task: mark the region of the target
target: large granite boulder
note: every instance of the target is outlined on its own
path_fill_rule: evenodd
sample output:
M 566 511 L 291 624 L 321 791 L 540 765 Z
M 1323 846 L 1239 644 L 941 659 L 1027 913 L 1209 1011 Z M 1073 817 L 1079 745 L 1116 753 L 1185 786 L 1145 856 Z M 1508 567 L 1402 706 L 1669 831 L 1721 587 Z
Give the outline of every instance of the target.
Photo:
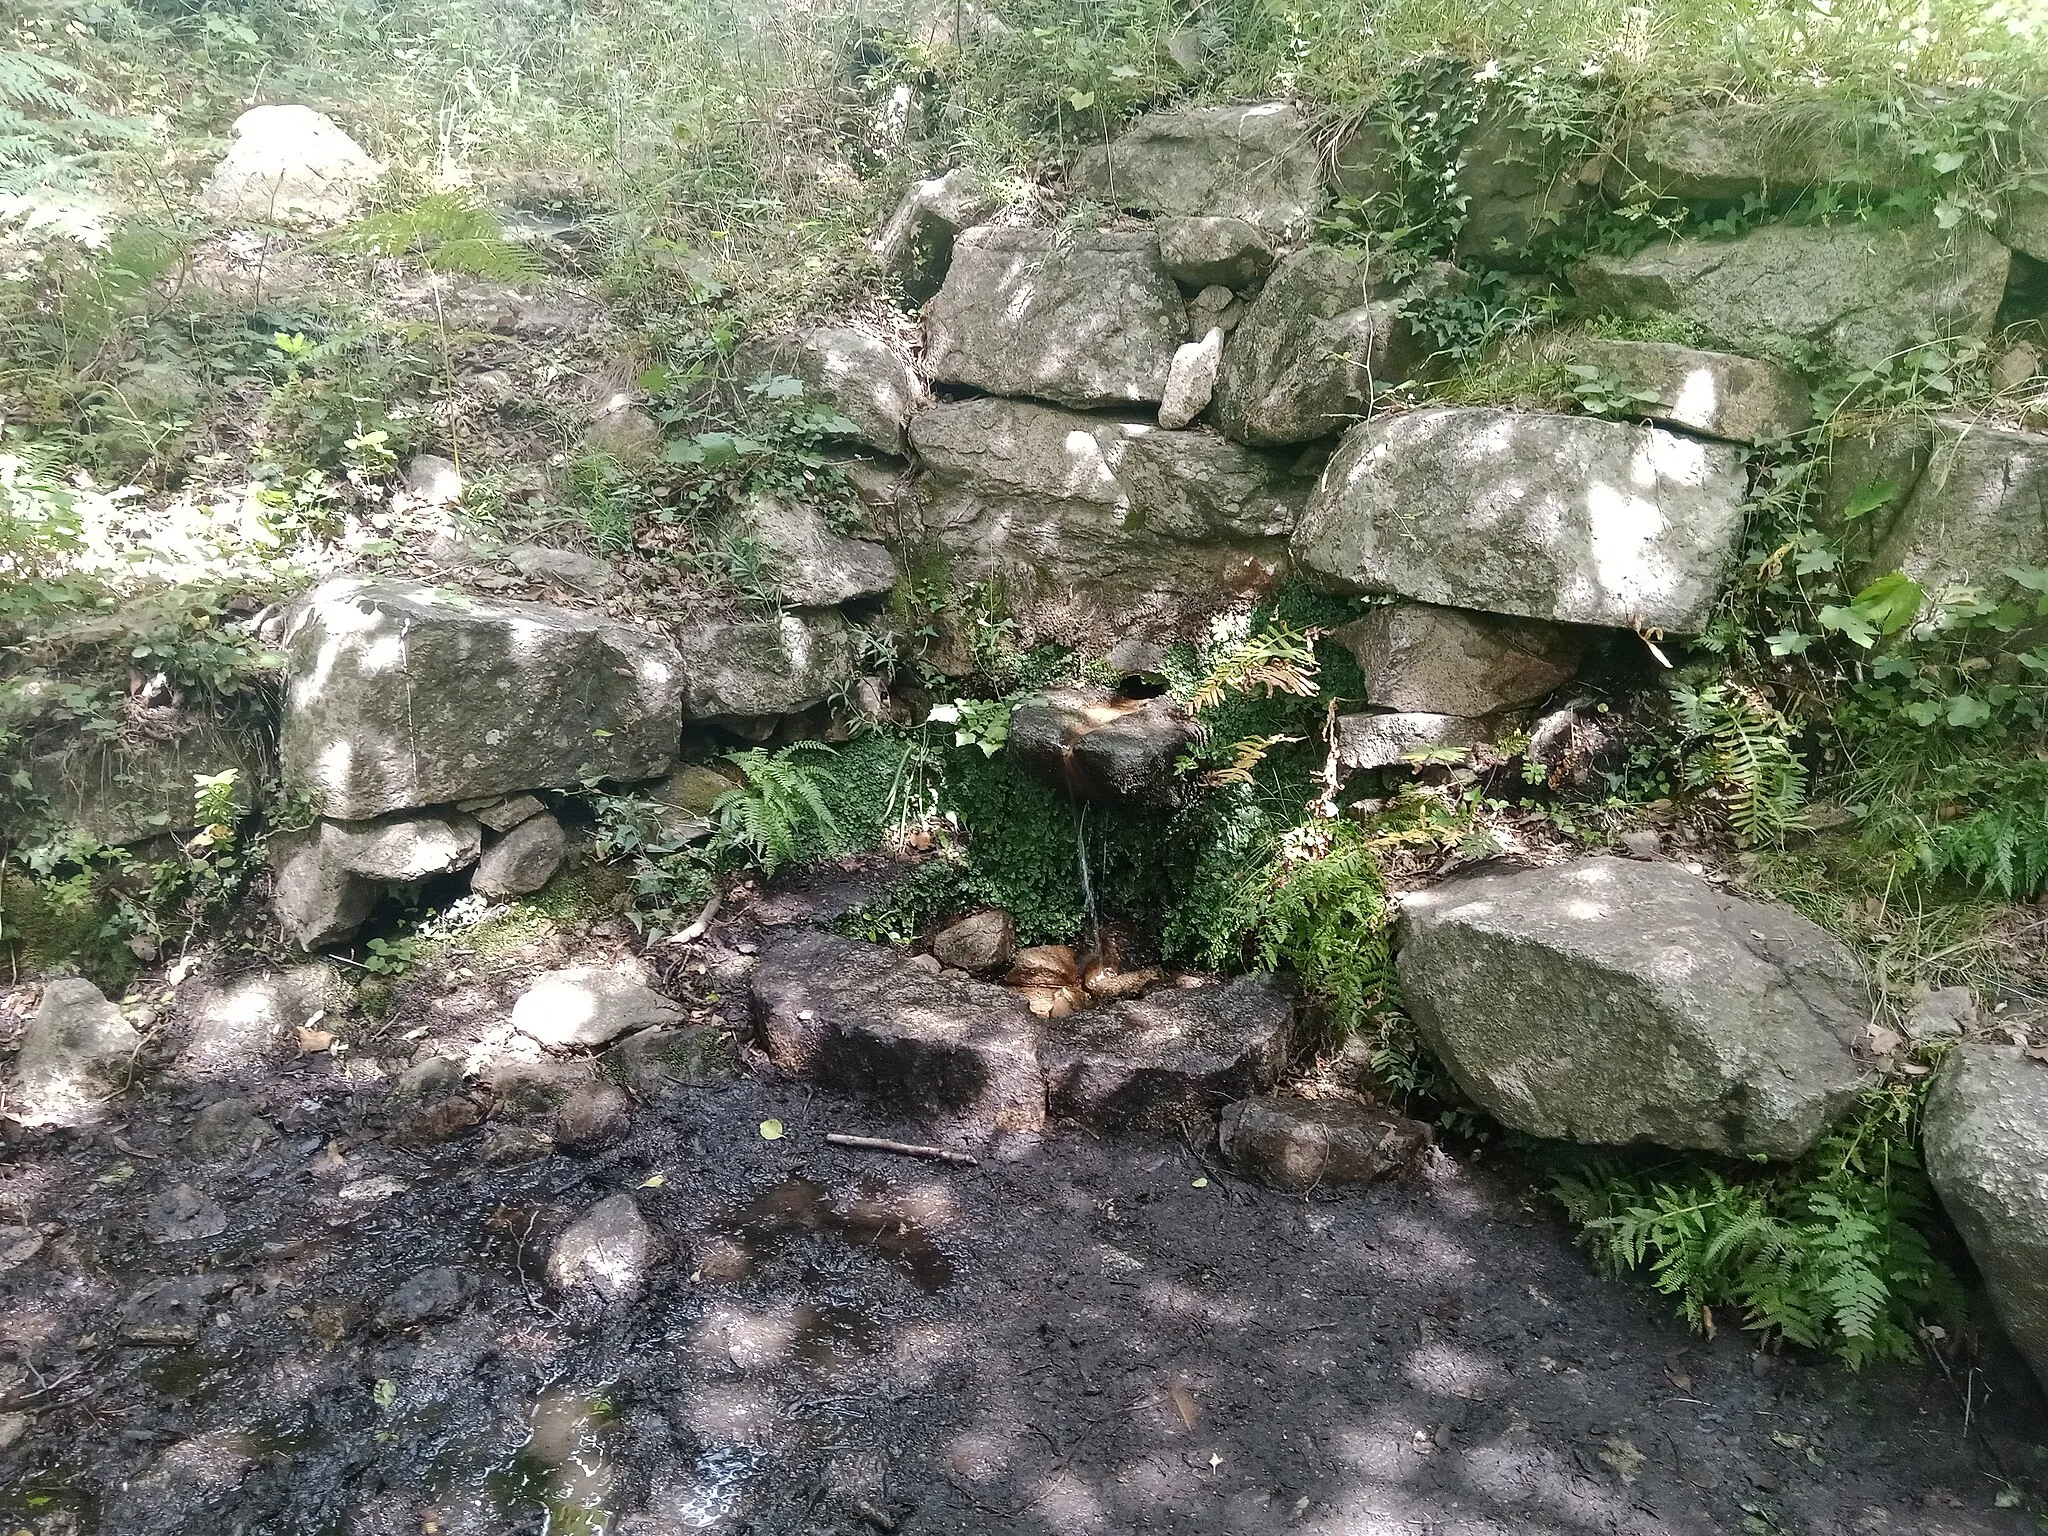
M 1853 1048 L 1869 1019 L 1869 1000 L 1856 961 L 1840 943 L 1790 909 L 1733 896 L 1672 864 L 1596 856 L 1544 869 L 1486 869 L 1412 895 L 1402 905 L 1397 962 L 1405 999 L 1426 1043 L 1472 1100 L 1514 1130 L 1592 1144 L 1650 1143 L 1737 1156 L 1797 1157 L 1853 1101 L 1864 1079 Z
M 233 145 L 200 192 L 200 208 L 215 218 L 287 223 L 334 223 L 348 218 L 385 170 L 326 115 L 300 105 L 264 105 L 246 111 L 232 124 Z
M 2048 437 L 1959 419 L 1919 417 L 1888 421 L 1866 436 L 1843 439 L 1835 444 L 1823 506 L 1838 516 L 1853 498 L 1889 493 L 1880 506 L 1847 524 L 1854 550 L 1868 575 L 1900 570 L 1934 594 L 1958 587 L 1973 587 L 1997 601 L 2019 601 L 2031 609 L 2035 596 L 2005 573 L 2009 567 L 2048 564 Z
M 1236 217 L 1282 239 L 1299 238 L 1326 202 L 1318 147 L 1308 124 L 1293 107 L 1280 102 L 1147 113 L 1112 143 L 1085 151 L 1076 159 L 1075 182 L 1093 196 L 1119 207 L 1159 214 Z
M 1416 603 L 1398 603 L 1375 608 L 1364 617 L 1333 631 L 1330 638 L 1352 653 L 1365 677 L 1367 703 L 1383 709 L 1444 715 L 1479 716 L 1539 699 L 1575 675 L 1585 648 L 1582 634 L 1536 620 L 1516 619 Z
M 776 941 L 758 959 L 751 979 L 753 1019 L 769 1058 L 782 1070 L 814 1075 L 829 1085 L 858 1091 L 926 1115 L 967 1122 L 977 1130 L 1037 1131 L 1045 1124 L 1045 1093 L 1032 1014 L 1017 992 L 982 982 L 936 976 L 913 966 L 898 951 L 802 929 Z
M 1193 635 L 1213 613 L 1274 583 L 1309 484 L 1286 458 L 1259 453 L 1202 430 L 1166 431 L 1149 422 L 1079 414 L 1024 402 L 984 399 L 937 405 L 914 419 L 910 434 L 924 468 L 916 487 L 926 539 L 944 554 L 957 581 L 1001 580 L 1028 644 L 1055 639 L 1101 652 L 1132 634 L 1154 637 Z
M 959 237 L 944 286 L 926 308 L 924 367 L 933 380 L 1001 395 L 1032 396 L 1079 408 L 1160 401 L 1174 351 L 1184 338 L 1186 319 L 1180 292 L 1161 260 L 1157 240 L 1150 233 L 1121 231 L 1065 235 L 1043 230 L 979 227 Z
M 159 738 L 106 741 L 78 738 L 57 749 L 40 752 L 26 764 L 33 789 L 45 797 L 55 815 L 109 845 L 129 844 L 166 834 L 183 834 L 199 828 L 195 778 L 235 771 L 230 800 L 236 814 L 246 813 L 254 803 L 256 789 L 269 772 L 268 755 L 256 733 L 213 720 L 196 719 L 179 733 Z
M 1957 1046 L 1944 1063 L 1926 1101 L 1921 1121 L 1923 1155 L 1927 1172 L 1978 1267 L 2001 1325 L 2043 1382 L 2048 1384 L 2048 1067 L 2017 1046 L 1974 1041 Z
M 782 601 L 798 608 L 823 608 L 887 593 L 896 581 L 895 559 L 883 545 L 835 533 L 815 504 L 799 499 L 756 495 L 740 506 L 735 516 L 736 531 L 756 541 L 769 558 L 771 580 Z
M 1826 187 L 1850 188 L 1881 197 L 1903 190 L 1915 176 L 1911 159 L 1888 133 L 1841 101 L 1818 98 L 1770 103 L 1725 102 L 1647 117 L 1633 125 L 1606 170 L 1605 184 L 1618 201 L 1629 202 L 1652 196 L 1694 203 L 1724 203 Z
M 746 348 L 739 359 L 741 371 L 782 372 L 804 383 L 808 397 L 829 405 L 851 424 L 857 439 L 880 451 L 899 456 L 906 450 L 905 429 L 911 415 L 925 403 L 926 391 L 909 360 L 879 337 L 843 326 L 815 326 L 788 336 L 767 338 Z
M 1216 422 L 1229 437 L 1255 446 L 1300 443 L 1335 434 L 1369 410 L 1375 386 L 1403 380 L 1426 359 L 1428 347 L 1401 318 L 1397 301 L 1371 297 L 1365 260 L 1329 246 L 1313 246 L 1280 262 L 1230 338 L 1212 400 Z
M 687 678 L 683 711 L 689 719 L 739 723 L 796 713 L 818 706 L 853 681 L 858 666 L 851 631 L 840 613 L 787 611 L 773 618 L 703 622 L 677 630 L 675 636 Z
M 1988 335 L 2004 293 L 2011 255 L 1994 237 L 1968 222 L 1946 233 L 1928 225 L 1889 229 L 1854 223 L 1835 226 L 1769 224 L 1726 239 L 1676 238 L 1632 254 L 1591 256 L 1574 268 L 1573 283 L 1582 302 L 1592 308 L 1631 317 L 1668 316 L 1689 323 L 1714 342 L 1737 352 L 1784 355 L 1821 345 L 1855 366 L 1874 366 L 1931 340 Z
M 311 828 L 274 834 L 266 843 L 265 854 L 271 874 L 270 906 L 290 939 L 302 950 L 314 950 L 353 938 L 374 910 L 381 893 L 376 883 L 345 868 L 329 846 L 325 834 L 331 824 L 317 821 Z
M 1766 442 L 1800 433 L 1812 424 L 1811 394 L 1797 375 L 1772 363 L 1668 343 L 1588 339 L 1573 346 L 1572 361 L 1623 387 L 1636 397 L 1628 413 L 1707 436 L 1742 443 Z
M 1135 802 L 1163 800 L 1173 781 L 1177 759 L 1199 739 L 1199 727 L 1169 695 L 1140 700 L 1117 699 L 1096 686 L 1058 688 L 1025 701 L 1012 712 L 1005 751 L 1039 776 L 1064 787 L 1070 794 L 1085 800 Z
M 1310 500 L 1290 545 L 1296 566 L 1311 580 L 1341 591 L 1394 593 L 1417 601 L 1571 623 L 1697 631 L 1710 616 L 1740 533 L 1747 483 L 1742 450 L 1652 428 L 1591 418 L 1485 408 L 1433 407 L 1366 422 L 1349 431 Z
M 326 582 L 296 604 L 288 620 L 281 746 L 285 780 L 310 791 L 323 815 L 346 820 L 526 789 L 572 785 L 589 778 L 644 779 L 664 773 L 674 759 L 681 721 L 682 662 L 673 644 L 654 635 L 584 613 L 540 604 L 482 599 L 412 581 L 348 578 Z
M 143 1039 L 109 1000 L 88 980 L 69 978 L 49 982 L 22 1035 L 17 1063 L 18 1086 L 7 1112 L 22 1123 L 32 1125 L 73 1125 L 95 1119 L 101 1100 L 120 1090 L 132 1070 Z

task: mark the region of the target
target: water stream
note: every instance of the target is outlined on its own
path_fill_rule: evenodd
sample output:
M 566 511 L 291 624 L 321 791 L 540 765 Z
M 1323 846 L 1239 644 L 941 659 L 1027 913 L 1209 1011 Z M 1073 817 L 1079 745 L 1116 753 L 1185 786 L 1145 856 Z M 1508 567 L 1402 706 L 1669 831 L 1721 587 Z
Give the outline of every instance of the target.
M 1090 866 L 1087 853 L 1085 832 L 1088 803 L 1081 800 L 1077 820 L 1077 854 L 1087 922 L 1088 954 L 1100 954 L 1100 928 Z

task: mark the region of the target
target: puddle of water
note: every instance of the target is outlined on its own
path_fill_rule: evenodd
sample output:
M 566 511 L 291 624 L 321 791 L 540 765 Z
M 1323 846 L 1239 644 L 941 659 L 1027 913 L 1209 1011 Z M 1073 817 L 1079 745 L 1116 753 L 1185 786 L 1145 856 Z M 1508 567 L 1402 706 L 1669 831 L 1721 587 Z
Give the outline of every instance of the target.
M 920 1221 L 885 1200 L 864 1197 L 835 1202 L 817 1181 L 792 1174 L 726 1218 L 726 1227 L 740 1251 L 722 1267 L 719 1279 L 741 1279 L 751 1271 L 752 1264 L 794 1236 L 822 1233 L 838 1236 L 854 1249 L 878 1254 L 902 1267 L 921 1290 L 936 1294 L 953 1281 L 953 1264 Z
M 484 1426 L 460 1433 L 425 1456 L 421 1480 L 435 1502 L 437 1527 L 450 1536 L 492 1536 L 508 1528 L 517 1516 L 541 1513 L 543 1536 L 603 1536 L 612 1529 L 611 1497 L 616 1473 L 609 1442 L 617 1417 L 604 1391 L 560 1386 L 542 1390 L 528 1413 L 526 1438 L 508 1453 Z M 401 1432 L 431 1440 L 433 1425 L 407 1425 Z
M 711 1530 L 723 1524 L 739 1512 L 746 1483 L 760 1460 L 759 1453 L 746 1446 L 717 1446 L 701 1452 L 693 1467 L 691 1485 L 674 1506 L 675 1517 L 686 1529 Z
M 547 1512 L 542 1536 L 602 1536 L 611 1529 L 609 1502 L 616 1474 L 608 1444 L 617 1417 L 609 1400 L 600 1392 L 563 1387 L 546 1389 L 537 1399 L 529 1419 L 529 1437 L 509 1463 L 486 1480 L 494 1502 L 504 1511 L 539 1505 Z
M 233 1357 L 204 1355 L 181 1350 L 174 1350 L 160 1354 L 141 1365 L 139 1375 L 152 1390 L 163 1395 L 187 1401 L 195 1406 L 204 1406 L 218 1396 L 228 1384 L 226 1375 L 237 1363 Z

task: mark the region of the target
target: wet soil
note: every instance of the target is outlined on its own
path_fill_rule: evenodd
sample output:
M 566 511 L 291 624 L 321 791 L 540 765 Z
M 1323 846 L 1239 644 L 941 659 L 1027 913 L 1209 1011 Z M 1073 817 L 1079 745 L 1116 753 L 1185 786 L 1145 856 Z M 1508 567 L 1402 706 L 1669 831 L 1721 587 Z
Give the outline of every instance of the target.
M 1738 1330 L 1691 1337 L 1655 1296 L 1598 1276 L 1527 1175 L 1470 1153 L 1443 1154 L 1406 1182 L 1300 1198 L 1237 1181 L 1199 1144 L 1058 1130 L 964 1169 L 828 1148 L 828 1129 L 922 1140 L 922 1128 L 755 1070 L 637 1102 L 626 1138 L 602 1152 L 490 1167 L 482 1151 L 502 1114 L 421 1145 L 379 1074 L 317 1054 L 267 1061 L 234 1084 L 150 1073 L 95 1129 L 17 1137 L 0 1164 L 1 1263 L 0 1468 L 0 1531 L 136 1536 L 506 1536 L 510 1533 L 905 1533 L 1304 1532 L 1335 1536 L 2017 1533 L 2038 1529 L 2043 1401 L 1995 1337 L 1937 1363 L 1865 1370 L 1760 1353 Z M 669 1253 L 637 1297 L 612 1303 L 549 1291 L 542 1278 L 548 1241 L 593 1202 L 631 1191 Z M 422 978 L 359 1059 L 443 1018 L 480 1030 L 505 1000 L 479 964 Z M 231 1091 L 255 1098 L 279 1139 L 210 1163 L 189 1155 L 184 1137 L 198 1109 Z M 679 966 L 663 982 L 697 1012 L 731 1018 L 733 949 L 701 973 Z M 413 1322 L 392 1293 L 436 1265 L 468 1277 Z

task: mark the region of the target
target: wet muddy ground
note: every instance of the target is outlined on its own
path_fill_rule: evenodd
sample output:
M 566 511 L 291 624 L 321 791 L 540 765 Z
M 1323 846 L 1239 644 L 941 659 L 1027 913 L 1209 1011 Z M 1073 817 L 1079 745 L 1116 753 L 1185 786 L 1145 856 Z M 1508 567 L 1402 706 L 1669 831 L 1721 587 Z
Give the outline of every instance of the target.
M 1337 1536 L 1591 1536 L 1595 1533 L 2018 1533 L 2038 1530 L 2043 1402 L 1996 1337 L 1940 1363 L 1866 1370 L 1758 1353 L 1738 1331 L 1690 1337 L 1658 1298 L 1599 1277 L 1528 1176 L 1461 1152 L 1396 1185 L 1292 1197 L 1235 1180 L 1199 1144 L 1057 1131 L 964 1169 L 828 1148 L 828 1129 L 923 1139 L 921 1127 L 740 1065 L 727 1081 L 644 1093 L 613 1146 L 498 1167 L 515 1117 L 499 1102 L 481 1123 L 427 1127 L 389 1092 L 394 1069 L 441 1034 L 480 1035 L 522 973 L 614 940 L 573 931 L 493 959 L 426 967 L 380 1024 L 335 1021 L 356 1049 L 265 1057 L 230 1080 L 181 1072 L 176 1012 L 132 1091 L 92 1130 L 16 1135 L 0 1168 L 0 1528 L 136 1536 L 507 1536 L 511 1534 L 1301 1532 Z M 576 1214 L 619 1192 L 631 1193 L 667 1251 L 638 1296 L 608 1303 L 545 1284 L 548 1243 Z M 275 1137 L 209 1161 L 192 1154 L 194 1117 L 229 1093 L 253 1099 Z M 707 1019 L 734 1018 L 736 946 L 663 980 Z

